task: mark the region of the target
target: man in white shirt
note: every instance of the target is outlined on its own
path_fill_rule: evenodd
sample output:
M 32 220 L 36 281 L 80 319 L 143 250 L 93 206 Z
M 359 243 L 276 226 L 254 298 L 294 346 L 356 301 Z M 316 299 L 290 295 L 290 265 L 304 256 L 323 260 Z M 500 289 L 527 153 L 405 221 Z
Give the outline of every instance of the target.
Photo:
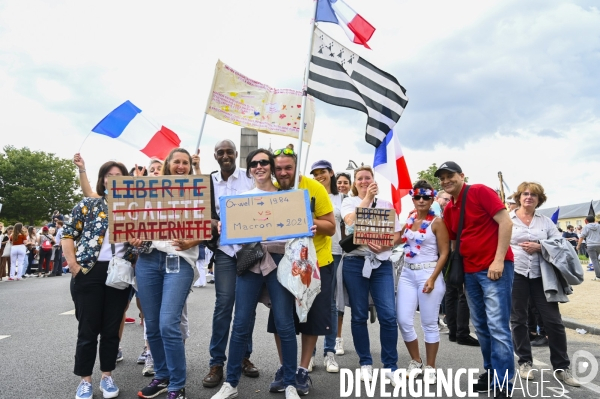
M 215 283 L 216 301 L 213 316 L 211 341 L 209 346 L 210 358 L 209 364 L 210 370 L 201 383 L 206 387 L 214 387 L 220 384 L 223 377 L 223 367 L 227 358 L 225 353 L 228 341 L 234 306 L 237 271 L 236 253 L 240 246 L 220 245 L 215 253 L 214 279 Z M 238 155 L 235 144 L 230 140 L 222 140 L 215 145 L 214 157 L 220 167 L 220 171 L 211 173 L 211 182 L 214 194 L 214 210 L 220 215 L 219 197 L 227 195 L 237 195 L 250 190 L 255 186 L 253 179 L 248 177 L 245 170 L 235 166 Z M 252 349 L 252 341 L 250 340 L 246 354 L 242 363 L 242 368 L 244 375 L 255 378 L 259 376 L 259 372 L 249 359 Z
M 48 274 L 48 277 L 59 276 L 63 275 L 62 262 L 62 251 L 61 240 L 63 232 L 63 226 L 64 224 L 62 220 L 56 219 L 56 226 L 57 230 L 55 240 L 56 244 L 54 246 L 54 263 L 52 273 Z

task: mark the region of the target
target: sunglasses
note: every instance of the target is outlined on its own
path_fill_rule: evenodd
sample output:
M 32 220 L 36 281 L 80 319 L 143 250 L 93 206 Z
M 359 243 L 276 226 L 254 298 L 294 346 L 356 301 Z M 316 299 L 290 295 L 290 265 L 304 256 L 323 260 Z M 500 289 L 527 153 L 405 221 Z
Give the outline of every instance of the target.
M 426 201 L 431 200 L 432 198 L 432 196 L 426 195 L 415 195 L 414 194 L 413 199 L 418 201 L 422 199 Z
M 269 160 L 262 159 L 262 160 L 255 161 L 251 161 L 249 164 L 250 168 L 255 168 L 259 165 L 263 167 L 264 167 L 270 164 Z
M 285 155 L 290 155 L 294 156 L 296 155 L 294 151 L 292 149 L 288 148 L 284 148 L 282 149 L 278 149 L 273 152 L 273 154 L 275 157 L 281 155 L 282 153 Z

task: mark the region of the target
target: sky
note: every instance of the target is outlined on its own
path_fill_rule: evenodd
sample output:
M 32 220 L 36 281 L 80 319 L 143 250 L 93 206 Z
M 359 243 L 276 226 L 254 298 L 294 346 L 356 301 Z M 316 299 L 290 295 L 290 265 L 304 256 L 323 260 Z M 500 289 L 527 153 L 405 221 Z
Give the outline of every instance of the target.
M 406 89 L 410 101 L 396 127 L 412 179 L 432 164 L 453 160 L 460 165 L 471 183 L 481 183 L 497 189 L 499 170 L 512 191 L 524 180 L 542 183 L 549 198 L 544 208 L 600 199 L 600 19 L 598 1 L 520 0 L 467 1 L 345 0 L 376 28 L 369 50 L 349 42 L 338 25 L 320 24 L 322 30 L 373 64 L 396 77 Z M 72 1 L 0 0 L 0 144 L 49 152 L 68 159 L 80 150 L 92 177 L 103 162 L 114 159 L 129 167 L 148 163 L 148 158 L 136 149 L 89 131 L 111 110 L 128 99 L 157 121 L 175 131 L 186 149 L 194 151 L 218 58 L 245 75 L 273 87 L 301 89 L 308 50 L 312 0 L 279 0 L 203 2 L 117 1 L 92 2 Z M 372 165 L 374 148 L 364 141 L 366 114 L 336 107 L 317 100 L 312 146 L 302 149 L 309 165 L 322 158 L 331 161 L 336 171 L 345 170 L 349 160 Z M 206 173 L 219 168 L 212 155 L 215 143 L 226 137 L 239 144 L 240 128 L 208 116 L 200 145 L 202 170 Z M 260 133 L 259 147 L 280 148 L 297 140 Z M 410 198 L 403 199 L 403 214 L 411 208 Z

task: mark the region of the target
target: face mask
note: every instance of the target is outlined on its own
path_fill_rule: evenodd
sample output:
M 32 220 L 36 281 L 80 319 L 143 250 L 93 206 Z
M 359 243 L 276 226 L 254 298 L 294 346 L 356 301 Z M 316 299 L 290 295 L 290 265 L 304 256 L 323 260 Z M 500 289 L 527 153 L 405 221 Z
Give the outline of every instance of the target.
M 104 191 L 104 194 L 108 194 L 108 190 L 106 188 Z

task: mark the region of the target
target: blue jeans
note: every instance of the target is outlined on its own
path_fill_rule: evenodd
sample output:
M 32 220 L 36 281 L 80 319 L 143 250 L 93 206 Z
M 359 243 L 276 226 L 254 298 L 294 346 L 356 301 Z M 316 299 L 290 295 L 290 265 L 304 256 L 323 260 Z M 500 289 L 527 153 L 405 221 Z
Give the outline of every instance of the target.
M 360 366 L 373 364 L 370 349 L 370 344 L 367 324 L 369 309 L 368 293 L 372 296 L 380 326 L 381 360 L 384 367 L 393 370 L 397 369 L 398 354 L 397 350 L 398 334 L 398 328 L 396 320 L 394 281 L 392 264 L 389 260 L 382 262 L 378 269 L 373 269 L 370 278 L 363 277 L 362 272 L 365 257 L 346 256 L 343 262 L 343 279 L 348 293 L 351 310 L 351 328 L 355 349 L 359 357 Z
M 194 275 L 194 267 L 180 257 L 180 273 L 165 273 L 166 253 L 154 249 L 151 253 L 140 254 L 136 267 L 136 277 L 138 285 L 138 293 L 144 313 L 148 341 L 152 352 L 156 374 L 154 378 L 170 380 L 168 391 L 175 391 L 185 387 L 186 379 L 186 363 L 184 343 L 180 328 L 182 311 L 191 287 Z
M 216 297 L 213 315 L 212 330 L 209 352 L 211 357 L 209 364 L 210 367 L 217 365 L 223 366 L 227 358 L 225 353 L 229 335 L 236 295 L 237 262 L 235 257 L 231 257 L 220 250 L 216 250 L 215 257 L 214 276 Z M 244 356 L 244 358 L 249 358 L 252 352 L 252 335 L 254 327 L 255 317 L 255 310 L 252 311 L 251 323 L 248 328 L 250 336 Z
M 506 375 L 509 381 L 513 379 L 515 371 L 513 347 L 510 325 L 511 306 L 512 302 L 511 296 L 514 276 L 514 262 L 505 260 L 502 277 L 495 282 L 487 277 L 488 270 L 465 274 L 465 288 L 471 316 L 481 348 L 485 370 L 494 371 L 501 385 Z M 490 377 L 491 385 L 496 385 L 493 373 Z
M 336 301 L 337 269 L 341 259 L 341 255 L 333 255 L 334 261 L 329 267 L 333 267 L 332 294 L 332 304 L 331 333 L 325 337 L 324 344 L 324 351 L 323 353 L 326 357 L 327 352 L 333 352 L 335 355 L 335 346 L 338 330 L 338 314 L 337 310 Z M 312 354 L 316 353 L 316 347 L 315 349 Z
M 252 332 L 251 328 L 254 324 L 256 307 L 264 284 L 266 284 L 269 294 L 276 328 L 281 340 L 281 349 L 283 362 L 284 386 L 295 385 L 296 381 L 297 357 L 297 343 L 293 313 L 295 298 L 286 288 L 281 285 L 277 279 L 277 269 L 265 276 L 248 271 L 237 278 L 235 296 L 236 302 L 235 313 L 229 347 L 229 358 L 226 381 L 234 387 L 238 385 L 242 370 L 241 364 Z M 275 263 L 279 263 L 284 255 L 271 254 Z

